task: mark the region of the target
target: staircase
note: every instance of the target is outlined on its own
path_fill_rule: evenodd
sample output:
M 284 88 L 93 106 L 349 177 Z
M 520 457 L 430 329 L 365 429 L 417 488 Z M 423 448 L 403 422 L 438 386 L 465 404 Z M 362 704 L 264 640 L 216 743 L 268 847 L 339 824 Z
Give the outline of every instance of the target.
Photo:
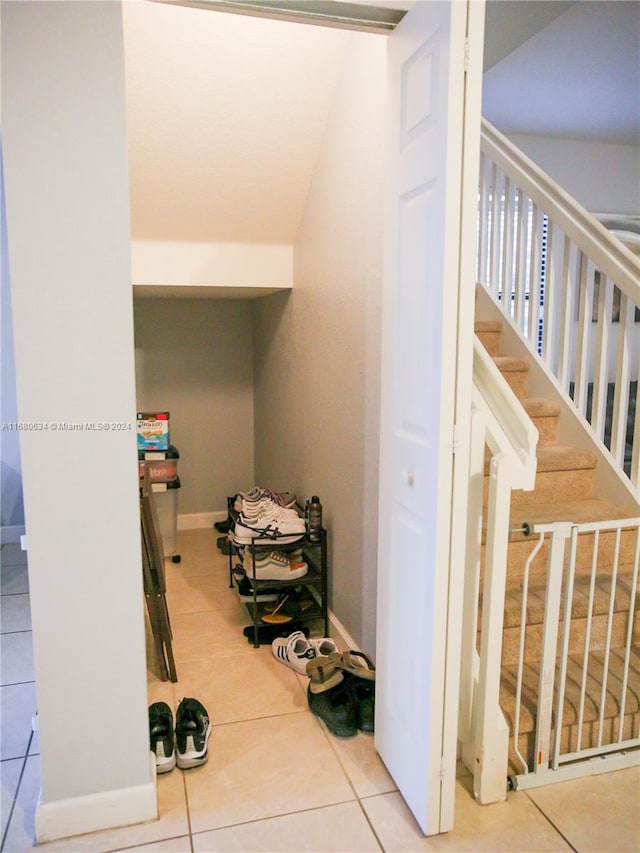
M 640 407 L 636 406 L 640 359 L 640 260 L 497 130 L 482 120 L 476 251 L 476 334 L 474 342 L 461 660 L 459 736 L 461 758 L 472 774 L 474 795 L 482 805 L 505 800 L 507 779 L 519 789 L 640 764 L 640 630 L 638 610 L 640 579 Z
M 549 539 L 542 541 L 529 567 L 525 564 L 539 541 L 521 530 L 525 524 L 535 527 L 563 520 L 582 526 L 614 519 L 633 518 L 633 512 L 595 495 L 594 476 L 599 456 L 587 449 L 558 443 L 558 421 L 562 407 L 558 401 L 528 395 L 529 359 L 510 355 L 502 350 L 502 321 L 476 321 L 476 334 L 539 432 L 535 486 L 532 491 L 514 490 L 511 496 L 504 612 L 500 685 L 500 705 L 509 729 L 509 775 L 526 774 L 544 759 L 536 726 L 540 716 L 540 673 L 544 650 L 544 621 L 549 575 Z M 568 590 L 566 552 L 560 568 L 557 632 L 552 631 L 553 707 L 560 688 L 561 730 L 556 732 L 557 709 L 547 723 L 562 755 L 589 755 L 590 751 L 606 752 L 639 737 L 640 723 L 640 599 L 632 568 L 639 534 L 633 527 L 619 531 L 586 531 L 575 538 L 575 575 Z M 484 559 L 484 545 L 480 557 L 480 584 L 478 630 L 478 652 L 482 618 Z M 561 638 L 566 645 L 566 678 L 558 678 L 561 666 Z M 562 635 L 566 595 L 571 594 L 570 618 Z M 483 504 L 487 506 L 489 463 L 487 459 Z

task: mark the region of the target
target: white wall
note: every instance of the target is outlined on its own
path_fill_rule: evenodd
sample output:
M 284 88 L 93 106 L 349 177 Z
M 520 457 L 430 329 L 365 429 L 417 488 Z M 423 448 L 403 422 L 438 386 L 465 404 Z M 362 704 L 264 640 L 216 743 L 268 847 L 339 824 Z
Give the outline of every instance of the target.
M 294 288 L 291 295 L 272 295 L 255 303 L 256 476 L 260 483 L 278 489 L 293 488 L 301 499 L 319 494 L 329 535 L 330 606 L 352 636 L 368 653 L 375 653 L 375 600 L 377 537 L 377 501 L 380 316 L 383 223 L 382 172 L 386 42 L 383 36 L 352 34 L 294 250 Z
M 640 212 L 640 146 L 512 133 L 506 133 L 512 142 L 522 150 L 590 212 L 636 214 Z
M 136 299 L 134 305 L 137 387 L 137 407 L 145 411 L 171 411 L 171 441 L 180 451 L 179 472 L 181 483 L 177 511 L 187 524 L 197 524 L 196 514 L 226 512 L 226 498 L 237 491 L 252 488 L 254 477 L 253 335 L 251 303 L 243 300 L 191 299 Z
M 43 840 L 148 819 L 156 815 L 155 789 L 149 761 L 144 628 L 136 450 L 132 304 L 121 12 L 120 3 L 33 2 L 2 4 L 3 145 L 19 416 L 25 424 L 48 424 L 50 429 L 20 433 L 39 720 L 42 793 L 36 816 L 36 833 Z M 51 429 L 55 422 L 125 424 L 132 429 L 101 431 Z

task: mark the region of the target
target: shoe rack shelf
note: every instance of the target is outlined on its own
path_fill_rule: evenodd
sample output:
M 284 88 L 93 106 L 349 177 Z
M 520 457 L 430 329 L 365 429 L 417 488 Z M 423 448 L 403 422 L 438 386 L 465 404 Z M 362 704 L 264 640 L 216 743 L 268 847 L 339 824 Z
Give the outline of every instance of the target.
M 329 636 L 328 595 L 327 531 L 322 527 L 319 540 L 311 540 L 307 534 L 293 543 L 280 544 L 277 537 L 267 542 L 263 539 L 255 543 L 244 545 L 235 545 L 232 541 L 229 550 L 229 569 L 230 587 L 239 582 L 234 573 L 234 564 L 239 558 L 242 562 L 246 577 L 250 580 L 253 592 L 253 599 L 245 602 L 253 628 L 253 647 L 259 647 L 259 630 L 267 625 L 271 629 L 294 630 L 302 623 L 317 620 L 322 620 L 323 637 Z M 255 578 L 255 553 L 266 549 L 288 553 L 292 553 L 298 550 L 302 551 L 302 558 L 308 567 L 306 574 L 301 577 L 290 580 L 263 580 Z M 313 603 L 309 609 L 293 615 L 292 621 L 276 625 L 262 621 L 262 616 L 270 611 L 260 599 L 266 594 L 285 593 L 296 588 L 303 588 L 309 592 Z M 238 518 L 238 512 L 233 508 L 234 498 L 228 498 L 229 530 L 233 530 L 233 525 Z M 302 516 L 302 509 L 297 505 L 298 512 Z

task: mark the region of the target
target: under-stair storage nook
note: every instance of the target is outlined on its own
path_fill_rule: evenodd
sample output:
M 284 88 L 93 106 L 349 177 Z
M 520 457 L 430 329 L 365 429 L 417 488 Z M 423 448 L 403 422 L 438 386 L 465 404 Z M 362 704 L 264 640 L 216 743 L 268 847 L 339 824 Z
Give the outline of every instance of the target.
M 311 537 L 308 530 L 294 541 L 282 544 L 277 537 L 266 543 L 264 536 L 258 535 L 250 544 L 240 545 L 229 542 L 229 587 L 237 585 L 239 593 L 244 601 L 252 624 L 245 629 L 248 640 L 257 648 L 261 643 L 261 628 L 273 629 L 273 635 L 286 635 L 295 630 L 305 630 L 305 623 L 312 621 L 320 621 L 322 626 L 322 636 L 329 637 L 327 531 L 322 527 L 318 538 Z M 307 566 L 303 574 L 296 573 L 292 579 L 262 579 L 257 577 L 256 560 L 259 553 L 275 550 Z M 231 532 L 240 515 L 234 508 L 235 497 L 228 497 L 228 524 Z M 287 610 L 291 616 L 291 621 L 269 621 L 269 617 L 280 609 Z M 242 594 L 241 584 L 244 577 L 249 580 L 250 588 L 247 594 Z M 304 511 L 296 504 L 297 513 L 302 517 Z M 271 634 L 267 639 L 271 642 Z

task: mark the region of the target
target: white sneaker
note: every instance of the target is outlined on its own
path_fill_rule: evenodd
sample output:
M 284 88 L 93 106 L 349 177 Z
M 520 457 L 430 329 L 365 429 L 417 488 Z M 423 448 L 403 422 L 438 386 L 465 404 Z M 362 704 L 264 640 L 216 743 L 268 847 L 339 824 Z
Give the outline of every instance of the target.
M 252 523 L 242 517 L 235 524 L 233 530 L 233 542 L 240 545 L 261 544 L 275 544 L 276 540 L 279 544 L 289 544 L 297 541 L 305 535 L 304 519 L 287 519 L 270 521 L 264 524 L 260 521 Z
M 312 637 L 309 641 L 314 649 L 316 657 L 326 656 L 334 652 L 338 652 L 339 650 L 335 642 L 332 638 L 323 638 L 313 639 Z
M 294 580 L 305 575 L 308 570 L 308 565 L 304 562 L 291 560 L 287 553 L 280 551 L 274 551 L 263 557 L 255 557 L 255 564 L 250 553 L 246 553 L 244 567 L 247 576 L 251 581 L 255 567 L 255 580 Z
M 265 520 L 278 520 L 287 519 L 296 520 L 301 519 L 297 512 L 293 509 L 284 508 L 272 503 L 265 502 L 254 505 L 244 506 L 241 513 L 241 519 L 251 520 L 253 522 Z
M 272 653 L 275 658 L 293 669 L 300 674 L 306 675 L 306 666 L 307 662 L 315 657 L 315 652 L 313 647 L 307 639 L 302 631 L 296 631 L 288 637 L 274 639 L 272 643 Z

